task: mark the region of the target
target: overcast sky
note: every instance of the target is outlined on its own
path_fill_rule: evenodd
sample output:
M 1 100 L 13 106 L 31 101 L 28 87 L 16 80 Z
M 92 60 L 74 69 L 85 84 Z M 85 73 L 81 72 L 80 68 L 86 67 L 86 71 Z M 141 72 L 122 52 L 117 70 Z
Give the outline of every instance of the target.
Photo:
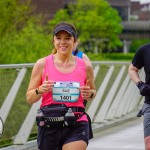
M 150 2 L 150 0 L 130 0 L 133 1 L 140 1 L 141 3 L 145 3 Z

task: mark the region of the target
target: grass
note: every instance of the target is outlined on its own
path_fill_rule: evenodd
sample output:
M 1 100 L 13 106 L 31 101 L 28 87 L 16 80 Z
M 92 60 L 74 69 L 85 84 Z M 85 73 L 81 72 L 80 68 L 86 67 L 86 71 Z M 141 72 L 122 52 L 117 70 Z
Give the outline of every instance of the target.
M 125 53 L 127 54 L 123 53 L 105 53 L 99 54 L 87 53 L 87 54 L 90 59 L 90 60 L 95 61 L 95 60 L 98 61 L 103 61 L 101 60 L 110 61 L 110 60 L 113 61 L 131 61 L 133 59 L 134 53 Z

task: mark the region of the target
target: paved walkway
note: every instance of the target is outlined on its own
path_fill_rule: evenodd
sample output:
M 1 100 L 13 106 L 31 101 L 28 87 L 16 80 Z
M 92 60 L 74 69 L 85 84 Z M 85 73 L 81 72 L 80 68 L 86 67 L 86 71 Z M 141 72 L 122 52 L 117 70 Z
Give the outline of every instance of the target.
M 144 150 L 143 132 L 142 119 L 143 118 L 139 118 L 133 121 L 128 122 L 121 125 L 110 128 L 95 134 L 95 138 L 91 140 L 87 149 L 88 150 Z

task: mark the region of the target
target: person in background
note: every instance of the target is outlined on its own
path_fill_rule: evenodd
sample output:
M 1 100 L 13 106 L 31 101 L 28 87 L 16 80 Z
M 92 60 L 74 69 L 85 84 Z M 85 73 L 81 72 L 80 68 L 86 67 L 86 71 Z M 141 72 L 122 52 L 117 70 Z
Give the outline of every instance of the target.
M 144 104 L 142 108 L 137 115 L 139 117 L 141 117 L 143 114 L 144 119 L 143 123 L 144 129 L 144 134 L 145 150 L 150 150 L 150 43 L 147 44 L 143 45 L 136 51 L 136 52 L 132 61 L 132 62 L 129 67 L 128 72 L 131 79 L 135 84 L 139 90 L 140 94 L 145 97 Z M 142 81 L 139 75 L 139 70 L 143 69 L 141 68 L 144 68 L 145 76 L 145 81 Z
M 32 104 L 42 99 L 40 108 L 37 115 L 36 120 L 38 127 L 38 136 L 37 141 L 39 150 L 86 150 L 89 140 L 89 122 L 87 116 L 85 112 L 84 100 L 92 100 L 96 95 L 96 90 L 94 80 L 93 68 L 91 66 L 88 62 L 84 60 L 72 55 L 72 51 L 77 39 L 77 33 L 75 27 L 71 24 L 67 22 L 60 22 L 54 27 L 53 32 L 53 42 L 54 48 L 53 53 L 45 57 L 38 60 L 35 64 L 33 68 L 29 85 L 26 94 L 28 104 Z
M 78 50 L 77 46 L 79 45 L 79 40 L 78 38 L 73 49 L 72 55 L 73 53 L 73 55 L 83 59 L 84 60 L 88 62 L 88 63 L 92 65 L 90 60 L 88 56 L 84 53 L 82 51 Z

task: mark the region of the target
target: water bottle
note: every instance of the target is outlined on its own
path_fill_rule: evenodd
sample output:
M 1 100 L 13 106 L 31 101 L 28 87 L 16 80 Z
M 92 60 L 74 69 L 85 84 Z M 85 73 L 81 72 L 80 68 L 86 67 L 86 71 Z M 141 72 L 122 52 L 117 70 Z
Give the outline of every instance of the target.
M 75 116 L 72 110 L 72 108 L 69 108 L 66 114 L 65 113 L 64 122 L 66 126 L 71 126 L 75 124 L 76 120 Z
M 44 126 L 45 122 L 44 115 L 42 111 L 40 110 L 42 109 L 38 109 L 37 112 L 36 121 L 38 126 Z

